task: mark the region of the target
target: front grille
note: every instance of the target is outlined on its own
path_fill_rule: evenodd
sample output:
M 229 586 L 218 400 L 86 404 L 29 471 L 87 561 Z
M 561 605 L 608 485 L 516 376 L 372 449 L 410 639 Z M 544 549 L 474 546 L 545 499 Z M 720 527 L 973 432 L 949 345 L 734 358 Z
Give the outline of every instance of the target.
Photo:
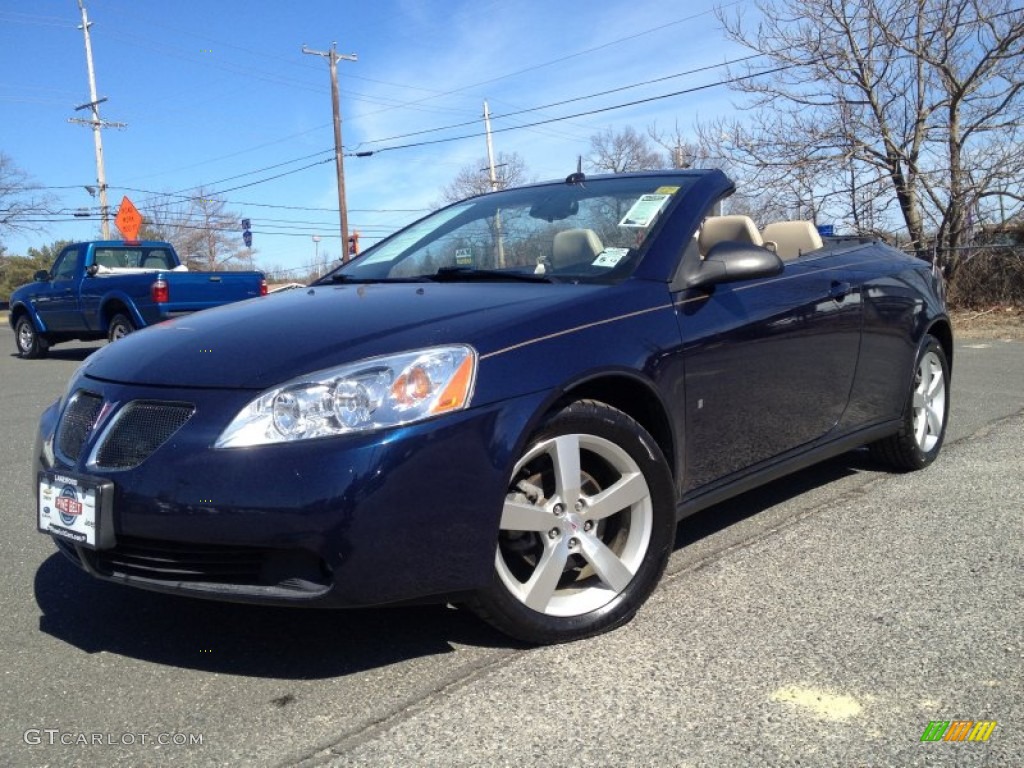
M 115 549 L 95 551 L 95 563 L 97 570 L 106 575 L 132 576 L 159 581 L 182 582 L 201 582 L 227 584 L 256 585 L 261 583 L 261 574 L 270 552 L 263 548 L 193 544 L 125 537 L 119 537 Z
M 331 584 L 331 571 L 322 560 L 311 552 L 299 549 L 274 549 L 249 546 L 185 543 L 124 536 L 119 536 L 115 548 L 105 550 L 77 550 L 98 574 L 110 578 L 131 578 L 164 584 L 215 585 L 276 591 L 280 594 L 295 593 L 315 594 L 324 592 Z
M 145 401 L 135 401 L 128 404 L 118 416 L 105 436 L 96 456 L 96 466 L 113 469 L 127 469 L 138 465 L 152 454 L 191 418 L 196 408 L 191 404 Z
M 64 411 L 56 437 L 56 447 L 61 457 L 72 464 L 76 463 L 102 408 L 103 400 L 99 395 L 81 390 L 74 394 Z

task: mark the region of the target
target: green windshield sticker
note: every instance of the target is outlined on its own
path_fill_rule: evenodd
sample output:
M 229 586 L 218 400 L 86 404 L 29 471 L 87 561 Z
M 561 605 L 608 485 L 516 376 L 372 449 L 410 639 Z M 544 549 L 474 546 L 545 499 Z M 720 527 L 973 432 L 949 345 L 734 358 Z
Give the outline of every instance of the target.
M 632 206 L 618 226 L 636 228 L 648 228 L 672 195 L 666 194 L 644 194 Z

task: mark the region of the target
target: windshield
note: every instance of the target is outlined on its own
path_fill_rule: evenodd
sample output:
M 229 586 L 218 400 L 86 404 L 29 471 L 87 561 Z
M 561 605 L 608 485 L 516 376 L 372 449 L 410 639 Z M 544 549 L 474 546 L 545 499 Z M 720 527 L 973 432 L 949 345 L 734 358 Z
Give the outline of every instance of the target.
M 478 197 L 444 208 L 393 235 L 321 279 L 319 283 L 438 280 L 506 280 L 599 282 L 621 279 L 631 273 L 642 256 L 649 234 L 659 225 L 673 201 L 693 184 L 695 176 L 664 175 L 607 177 L 574 183 L 557 183 L 520 188 Z

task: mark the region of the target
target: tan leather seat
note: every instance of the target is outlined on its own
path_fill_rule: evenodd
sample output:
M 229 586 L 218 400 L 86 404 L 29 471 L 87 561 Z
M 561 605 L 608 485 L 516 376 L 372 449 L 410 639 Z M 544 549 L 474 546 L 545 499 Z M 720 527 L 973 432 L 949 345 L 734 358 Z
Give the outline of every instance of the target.
M 710 216 L 705 219 L 701 228 L 698 240 L 700 252 L 702 257 L 706 256 L 709 250 L 718 243 L 727 241 L 745 243 L 760 246 L 765 245 L 762 236 L 751 218 L 743 215 Z
M 784 261 L 794 260 L 807 253 L 823 247 L 823 242 L 821 237 L 813 223 L 809 221 L 787 221 L 768 224 L 762 232 L 763 240 L 775 242 L 777 255 Z
M 604 250 L 602 242 L 596 233 L 590 229 L 572 229 L 558 232 L 554 237 L 552 252 L 552 267 L 557 268 L 571 264 L 585 262 L 590 263 Z

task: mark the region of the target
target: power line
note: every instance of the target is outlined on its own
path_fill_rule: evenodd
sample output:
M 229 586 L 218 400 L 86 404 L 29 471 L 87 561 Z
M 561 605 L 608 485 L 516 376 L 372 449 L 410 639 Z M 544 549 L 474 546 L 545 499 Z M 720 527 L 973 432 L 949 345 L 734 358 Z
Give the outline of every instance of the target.
M 495 82 L 595 52 L 707 15 L 710 11 L 706 11 L 694 14 L 595 46 L 480 82 L 470 84 L 448 91 L 440 91 L 378 80 L 353 74 L 345 77 L 397 87 L 428 91 L 431 95 L 415 101 L 397 103 L 386 105 L 384 109 L 368 113 L 364 117 L 399 108 L 412 108 L 426 101 Z M 286 63 L 292 66 L 300 66 L 304 69 L 315 69 L 312 65 L 301 64 L 288 58 L 256 51 L 205 35 L 200 35 L 188 30 L 164 24 L 155 24 L 147 19 L 147 25 L 160 27 L 201 39 L 208 40 L 222 46 L 244 52 L 254 56 Z M 183 170 L 232 157 L 311 132 L 328 126 L 330 123 L 280 139 L 268 142 L 246 150 L 218 157 L 176 170 Z M 264 80 L 280 84 L 297 83 L 307 90 L 315 90 L 310 83 L 283 78 L 275 74 L 275 80 Z M 238 74 L 252 76 L 252 70 L 232 68 L 203 59 L 204 63 Z M 130 30 L 130 34 L 112 33 L 129 44 L 138 45 L 140 40 L 136 30 Z M 168 51 L 166 42 L 156 44 L 171 55 L 181 58 L 183 55 Z M 723 9 L 739 4 L 742 0 L 734 0 L 723 5 Z M 375 141 L 392 140 L 407 137 L 403 135 Z M 347 92 L 346 97 L 352 97 L 356 94 Z M 193 57 L 186 57 L 194 61 Z
M 562 116 L 558 116 L 497 129 L 493 132 L 505 132 L 515 130 L 528 130 L 542 126 L 661 100 L 760 77 L 797 67 L 799 62 L 774 68 L 662 94 Z M 759 58 L 764 54 L 752 54 L 747 56 L 618 87 L 595 93 L 570 98 L 535 107 L 519 109 L 502 115 L 495 116 L 495 119 L 505 119 L 602 96 L 687 75 L 706 71 Z M 199 185 L 187 188 L 194 189 L 240 178 L 287 165 L 324 154 L 327 150 L 319 152 Z M 370 154 L 481 137 L 483 133 L 476 132 L 469 134 L 427 141 L 415 142 L 378 149 L 364 154 Z M 321 163 L 312 163 L 289 171 L 225 189 L 209 192 L 208 196 L 219 196 L 228 192 L 261 184 L 314 167 Z M 443 131 L 475 124 L 475 120 L 362 142 L 359 146 Z M 632 39 L 654 30 L 648 30 L 562 58 L 556 61 L 594 51 L 623 40 Z M 315 210 L 302 206 L 275 206 L 268 203 L 233 203 L 298 210 Z M 153 195 L 177 194 L 135 189 Z M 694 16 L 669 23 L 680 23 Z M 1005 13 L 1013 13 L 1020 9 L 1015 9 Z M 194 195 L 186 199 L 194 199 Z M 122 187 L 130 190 L 134 188 Z
M 196 163 L 170 170 L 146 174 L 145 178 L 183 171 L 198 167 L 209 165 L 218 161 L 234 157 L 297 138 L 330 126 L 330 122 L 292 134 L 239 151 L 206 159 Z M 296 158 L 288 162 L 294 162 L 314 156 L 309 155 L 301 158 Z
M 338 208 L 288 205 L 239 200 L 232 200 L 224 199 L 225 204 L 235 206 L 248 206 L 274 209 L 304 211 L 337 213 Z M 150 195 L 153 199 L 172 197 L 182 201 L 202 200 L 202 196 L 155 190 L 144 188 L 120 185 L 109 185 L 109 189 Z M 427 208 L 350 208 L 349 211 L 364 213 L 421 213 L 431 210 Z M 82 189 L 86 184 L 73 184 L 71 185 L 27 185 L 22 189 L 31 190 L 47 190 Z M 207 197 L 220 196 L 219 195 L 208 195 Z M 83 209 L 88 207 L 79 207 Z
M 681 77 L 732 65 L 763 57 L 763 54 L 752 54 L 747 56 L 721 62 L 717 64 L 707 65 L 669 75 L 638 82 L 590 94 L 570 98 L 534 107 L 520 109 L 503 114 L 492 115 L 495 120 L 536 112 L 547 109 L 616 93 Z M 362 141 L 357 147 L 453 129 L 477 124 L 479 119 L 444 126 L 436 127 L 378 139 Z M 557 118 L 557 120 L 572 119 L 569 117 Z
M 699 18 L 713 12 L 713 10 L 707 10 L 678 19 L 632 34 L 570 54 L 495 77 L 456 88 L 398 106 L 408 106 L 418 104 L 436 97 L 451 95 L 482 86 L 541 69 L 608 48 L 650 34 Z M 741 3 L 745 0 L 733 0 L 724 4 L 720 8 L 727 8 Z M 387 110 L 379 110 L 364 116 L 377 114 Z
M 789 69 L 796 65 L 786 65 L 770 69 L 662 94 L 558 117 L 550 118 L 520 125 L 494 129 L 494 133 L 505 132 L 524 129 L 607 112 L 662 100 L 761 77 Z M 445 143 L 484 136 L 482 132 L 387 147 L 365 153 L 365 156 L 396 150 Z
M 6 23 L 13 23 L 38 26 L 49 26 L 69 28 L 74 28 L 75 24 L 69 22 L 59 17 L 36 15 L 4 10 L 0 10 L 0 19 Z
M 550 118 L 520 125 L 494 129 L 494 133 L 524 129 L 569 120 L 647 103 L 758 78 L 814 63 L 812 59 L 805 62 L 794 62 L 689 88 L 568 115 Z M 766 57 L 765 53 L 756 53 L 717 64 L 704 66 L 689 71 L 661 77 L 592 94 L 569 99 L 494 117 L 495 119 L 532 112 L 580 101 L 674 78 Z M 386 147 L 357 155 L 370 155 L 393 150 L 411 148 L 480 137 L 485 134 L 481 132 L 471 134 Z M 380 140 L 368 140 L 360 144 L 368 144 L 442 131 L 473 124 L 470 121 L 458 124 L 420 131 Z M 997 18 L 1020 12 L 1023 8 L 1014 8 L 990 17 Z
M 328 149 L 327 149 L 282 162 L 232 176 L 205 183 L 201 185 L 195 185 L 184 188 L 177 192 L 182 192 L 193 189 L 199 189 L 200 187 L 213 186 L 224 182 L 231 181 L 241 178 L 281 167 L 312 158 L 321 156 L 332 151 Z

